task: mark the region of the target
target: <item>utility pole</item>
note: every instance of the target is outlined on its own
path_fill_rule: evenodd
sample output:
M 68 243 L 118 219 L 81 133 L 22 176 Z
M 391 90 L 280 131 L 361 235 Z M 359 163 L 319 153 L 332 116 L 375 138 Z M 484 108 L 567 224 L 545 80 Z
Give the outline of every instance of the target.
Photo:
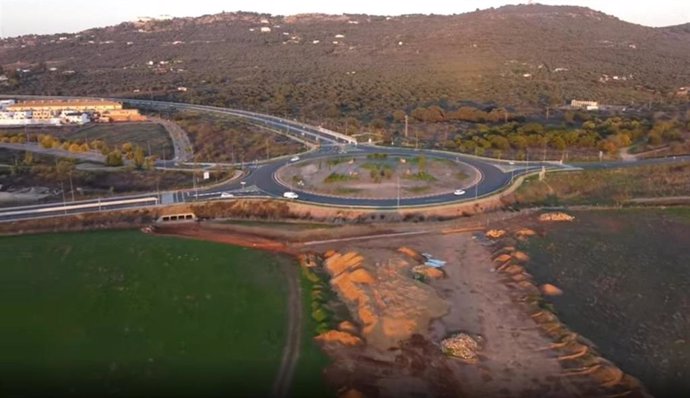
M 405 126 L 404 131 L 404 135 L 407 140 L 408 136 L 408 117 L 406 114 L 404 117 Z
M 64 213 L 67 214 L 66 205 L 66 201 L 64 189 L 64 183 L 61 179 L 61 188 L 63 200 L 63 205 Z
M 75 197 L 74 192 L 72 180 L 72 173 L 70 170 L 69 177 L 70 183 L 70 187 L 72 198 L 72 202 L 76 201 L 75 200 Z

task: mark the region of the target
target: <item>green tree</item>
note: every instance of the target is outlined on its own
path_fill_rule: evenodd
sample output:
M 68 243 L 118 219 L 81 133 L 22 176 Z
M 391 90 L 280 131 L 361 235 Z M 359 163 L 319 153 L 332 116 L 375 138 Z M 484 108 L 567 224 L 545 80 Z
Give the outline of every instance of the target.
M 133 159 L 135 167 L 138 169 L 142 169 L 145 163 L 145 155 L 144 151 L 141 146 L 136 146 L 134 149 Z
M 424 173 L 426 170 L 426 157 L 424 156 L 419 156 L 418 161 L 418 165 L 419 171 L 420 173 Z
M 105 162 L 107 166 L 114 167 L 122 166 L 123 165 L 123 161 L 121 152 L 116 150 L 112 150 L 114 151 L 109 152 L 107 156 L 106 155 L 106 160 Z

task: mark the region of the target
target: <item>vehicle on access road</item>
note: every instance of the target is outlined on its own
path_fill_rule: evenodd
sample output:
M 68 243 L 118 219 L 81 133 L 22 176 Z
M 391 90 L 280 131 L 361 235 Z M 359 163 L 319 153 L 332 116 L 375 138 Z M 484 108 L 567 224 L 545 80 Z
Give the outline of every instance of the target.
M 465 194 L 466 192 L 464 190 L 458 189 L 453 192 L 453 194 L 456 196 L 461 196 Z
M 284 198 L 292 199 L 296 199 L 299 197 L 297 193 L 289 191 L 287 193 L 286 191 L 283 195 Z

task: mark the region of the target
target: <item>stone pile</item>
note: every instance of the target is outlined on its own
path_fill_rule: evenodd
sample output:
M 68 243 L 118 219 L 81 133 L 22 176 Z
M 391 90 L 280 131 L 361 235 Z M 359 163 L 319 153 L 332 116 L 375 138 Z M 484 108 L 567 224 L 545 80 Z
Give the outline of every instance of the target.
M 478 359 L 478 352 L 481 348 L 481 338 L 479 337 L 475 338 L 465 333 L 459 333 L 441 341 L 441 349 L 446 354 L 470 362 L 476 362 Z

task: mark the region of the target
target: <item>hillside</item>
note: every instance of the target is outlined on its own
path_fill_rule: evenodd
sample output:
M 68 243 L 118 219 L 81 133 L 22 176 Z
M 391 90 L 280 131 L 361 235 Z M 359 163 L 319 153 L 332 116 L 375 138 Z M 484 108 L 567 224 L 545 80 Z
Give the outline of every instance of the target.
M 389 118 L 396 109 L 409 111 L 419 106 L 438 105 L 448 108 L 469 101 L 532 110 L 578 98 L 628 105 L 660 98 L 690 83 L 690 32 L 682 27 L 652 28 L 628 23 L 586 8 L 561 6 L 521 5 L 449 16 L 429 15 L 385 16 L 309 14 L 283 17 L 248 13 L 224 13 L 199 17 L 130 23 L 71 34 L 20 37 L 0 40 L 0 58 L 9 79 L 0 87 L 2 93 L 144 96 L 237 107 L 316 120 L 353 116 L 361 121 Z

